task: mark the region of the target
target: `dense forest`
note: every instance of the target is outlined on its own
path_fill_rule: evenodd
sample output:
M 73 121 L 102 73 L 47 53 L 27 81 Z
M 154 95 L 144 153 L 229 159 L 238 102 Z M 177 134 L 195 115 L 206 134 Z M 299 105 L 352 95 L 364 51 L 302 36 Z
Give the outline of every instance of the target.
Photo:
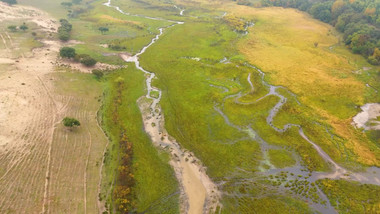
M 346 45 L 355 53 L 360 54 L 367 58 L 370 63 L 376 65 L 380 64 L 380 44 L 379 40 L 380 36 L 380 0 L 319 0 L 261 0 L 259 7 L 260 6 L 275 6 L 295 8 L 309 13 L 315 18 L 332 25 L 339 31 L 343 33 L 343 38 Z

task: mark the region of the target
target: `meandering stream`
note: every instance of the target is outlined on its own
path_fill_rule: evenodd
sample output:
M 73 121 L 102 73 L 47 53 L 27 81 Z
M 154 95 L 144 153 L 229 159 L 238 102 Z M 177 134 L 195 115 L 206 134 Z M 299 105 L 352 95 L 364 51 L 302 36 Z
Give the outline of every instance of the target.
M 139 70 L 146 74 L 146 81 L 147 93 L 144 98 L 140 98 L 138 102 L 143 118 L 145 131 L 149 134 L 154 144 L 170 152 L 172 159 L 170 163 L 174 169 L 181 188 L 181 212 L 186 213 L 199 213 L 211 211 L 215 211 L 216 207 L 220 206 L 219 202 L 221 195 L 217 187 L 207 175 L 206 170 L 198 159 L 191 152 L 185 151 L 175 139 L 168 134 L 164 127 L 164 116 L 161 108 L 159 104 L 161 99 L 162 94 L 161 90 L 152 86 L 152 81 L 155 77 L 155 73 L 146 70 L 140 65 L 139 56 L 143 53 L 160 38 L 166 28 L 168 28 L 185 23 L 183 22 L 127 13 L 122 11 L 119 7 L 111 5 L 111 0 L 108 1 L 105 6 L 114 8 L 122 14 L 141 17 L 149 19 L 172 22 L 173 24 L 165 28 L 159 28 L 159 33 L 153 38 L 149 44 L 142 48 L 140 52 L 131 57 L 125 59 L 126 62 L 134 63 Z M 380 169 L 375 167 L 368 168 L 367 172 L 357 173 L 352 172 L 342 167 L 338 164 L 314 142 L 308 138 L 299 124 L 287 124 L 281 128 L 275 127 L 272 121 L 282 107 L 287 102 L 287 98 L 276 90 L 281 88 L 286 90 L 300 104 L 295 95 L 282 86 L 274 86 L 267 83 L 264 79 L 265 73 L 254 66 L 246 64 L 261 75 L 262 84 L 268 88 L 268 93 L 264 96 L 250 103 L 243 103 L 238 99 L 248 94 L 237 93 L 237 94 L 226 96 L 223 101 L 234 97 L 236 103 L 246 105 L 258 102 L 270 95 L 276 96 L 281 100 L 270 110 L 266 119 L 267 124 L 280 134 L 294 127 L 298 128 L 299 135 L 307 142 L 311 144 L 318 153 L 331 167 L 331 172 L 308 172 L 299 162 L 294 166 L 281 169 L 277 169 L 269 163 L 270 169 L 262 173 L 265 175 L 272 175 L 282 171 L 304 176 L 310 182 L 314 182 L 320 179 L 326 178 L 337 179 L 345 179 L 367 184 L 371 184 L 380 185 Z M 240 127 L 232 123 L 223 111 L 223 105 L 213 107 L 224 119 L 228 125 L 240 131 L 246 132 L 252 139 L 260 143 L 260 147 L 263 154 L 269 149 L 280 149 L 275 146 L 271 145 L 266 142 L 250 127 Z M 330 204 L 326 196 L 318 189 L 318 194 L 324 200 L 328 202 L 325 206 L 317 203 L 311 204 L 315 209 L 323 213 L 336 213 L 334 209 Z M 246 78 L 253 92 L 254 86 L 251 80 L 251 74 Z M 178 15 L 183 15 L 184 9 L 173 6 L 181 11 Z M 151 96 L 152 92 L 158 93 L 158 96 Z
M 314 142 L 308 138 L 299 124 L 293 124 L 289 123 L 280 128 L 273 125 L 273 120 L 283 105 L 287 102 L 287 98 L 277 91 L 278 88 L 283 88 L 292 96 L 296 99 L 297 103 L 300 104 L 295 95 L 282 86 L 275 86 L 268 84 L 265 80 L 265 73 L 254 66 L 246 64 L 249 67 L 260 73 L 261 79 L 261 83 L 269 89 L 267 94 L 260 98 L 252 102 L 244 103 L 239 101 L 240 98 L 248 94 L 249 92 L 244 94 L 240 92 L 236 94 L 226 96 L 223 101 L 220 107 L 214 105 L 214 108 L 224 119 L 228 125 L 240 131 L 246 132 L 251 138 L 260 144 L 261 151 L 265 157 L 268 149 L 278 149 L 277 146 L 270 145 L 261 138 L 250 126 L 246 127 L 240 127 L 232 123 L 229 119 L 227 115 L 223 113 L 224 102 L 228 99 L 234 98 L 234 102 L 238 104 L 247 105 L 257 103 L 266 97 L 271 95 L 276 96 L 280 99 L 271 110 L 270 108 L 266 121 L 269 126 L 273 128 L 276 132 L 283 133 L 293 127 L 297 127 L 299 134 L 306 142 L 310 143 L 322 158 L 327 162 L 331 169 L 331 172 L 308 172 L 305 167 L 300 164 L 298 160 L 296 166 L 278 169 L 277 169 L 266 160 L 263 160 L 265 165 L 269 166 L 269 170 L 263 170 L 263 175 L 275 175 L 281 172 L 287 172 L 287 173 L 301 176 L 311 183 L 323 178 L 338 179 L 345 179 L 359 182 L 363 184 L 369 184 L 380 185 L 380 168 L 374 167 L 369 167 L 366 172 L 352 172 L 342 167 L 338 164 L 320 147 Z M 319 197 L 327 202 L 327 204 L 323 205 L 316 203 L 312 203 L 312 207 L 318 211 L 324 213 L 337 213 L 330 204 L 326 196 L 318 188 L 318 193 Z M 247 79 L 248 82 L 251 88 L 250 92 L 254 91 L 254 86 L 251 80 L 251 73 L 249 73 Z
M 138 102 L 142 114 L 145 130 L 150 136 L 155 145 L 169 151 L 172 157 L 170 163 L 174 170 L 180 185 L 181 194 L 180 198 L 181 202 L 181 213 L 197 214 L 202 213 L 214 212 L 219 204 L 219 200 L 221 195 L 217 187 L 206 173 L 206 169 L 202 165 L 200 161 L 192 153 L 181 148 L 180 144 L 172 137 L 168 134 L 164 127 L 164 117 L 161 108 L 159 104 L 161 99 L 162 94 L 161 90 L 152 86 L 152 81 L 155 77 L 155 73 L 146 70 L 140 65 L 139 56 L 144 53 L 147 49 L 157 41 L 163 33 L 164 29 L 172 27 L 176 25 L 185 24 L 183 22 L 168 20 L 140 15 L 132 15 L 149 19 L 168 21 L 174 23 L 166 28 L 159 28 L 159 33 L 153 38 L 149 44 L 144 47 L 135 55 L 124 60 L 135 64 L 136 68 L 143 72 L 146 76 L 146 82 L 147 92 L 146 96 L 139 99 Z M 131 15 L 122 11 L 119 7 L 111 5 L 111 0 L 108 1 L 105 6 L 114 8 L 124 15 Z M 152 92 L 158 93 L 158 96 L 151 96 Z M 182 8 L 180 12 L 181 17 L 184 11 Z

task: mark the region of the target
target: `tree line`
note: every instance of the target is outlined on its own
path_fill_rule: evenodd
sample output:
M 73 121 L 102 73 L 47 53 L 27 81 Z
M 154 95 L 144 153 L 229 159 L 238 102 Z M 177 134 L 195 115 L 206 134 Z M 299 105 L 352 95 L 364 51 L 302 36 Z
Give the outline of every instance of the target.
M 72 30 L 72 24 L 69 23 L 68 20 L 64 19 L 60 19 L 60 27 L 58 27 L 58 35 L 59 39 L 63 41 L 67 41 L 69 40 L 71 35 L 70 34 Z
M 380 0 L 261 0 L 259 7 L 260 6 L 276 6 L 294 8 L 307 12 L 315 18 L 332 25 L 340 32 L 342 32 L 345 45 L 354 52 L 352 53 L 360 54 L 366 58 L 370 64 L 380 65 L 380 44 L 379 40 L 380 36 Z
M 77 54 L 75 49 L 70 47 L 62 47 L 59 53 L 62 58 L 74 59 L 74 61 L 79 62 L 84 65 L 88 67 L 94 66 L 97 62 L 96 60 L 87 54 Z M 99 75 L 94 74 L 97 76 Z

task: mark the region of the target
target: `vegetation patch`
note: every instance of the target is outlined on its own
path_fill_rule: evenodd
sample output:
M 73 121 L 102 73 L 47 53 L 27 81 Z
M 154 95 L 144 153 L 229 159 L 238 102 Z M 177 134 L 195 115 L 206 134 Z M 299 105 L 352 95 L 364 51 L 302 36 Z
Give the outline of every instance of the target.
M 289 152 L 285 150 L 276 150 L 272 149 L 268 151 L 270 160 L 272 164 L 278 168 L 283 168 L 293 166 L 296 162 L 293 158 L 290 152 Z
M 143 126 L 142 121 L 141 114 L 136 102 L 136 100 L 145 94 L 144 86 L 145 80 L 143 73 L 131 66 L 127 68 L 115 71 L 105 76 L 105 89 L 104 106 L 102 111 L 103 119 L 103 127 L 106 131 L 111 141 L 106 154 L 105 165 L 106 169 L 101 198 L 107 201 L 108 209 L 111 210 L 122 203 L 128 203 L 126 208 L 132 211 L 141 212 L 147 211 L 155 213 L 177 213 L 179 208 L 179 202 L 178 185 L 173 170 L 168 164 L 169 158 L 165 152 L 157 150 L 152 144 L 149 138 L 141 127 Z M 129 178 L 135 181 L 124 186 L 121 180 L 120 185 L 124 188 L 131 188 L 121 192 L 116 189 L 117 184 L 115 179 L 120 178 L 116 172 L 121 173 L 121 170 L 128 170 L 120 165 L 121 157 L 128 157 L 131 155 L 130 151 L 133 155 L 133 160 L 130 159 L 126 162 L 133 175 Z M 121 137 L 128 140 L 122 142 L 132 142 L 133 146 L 129 143 L 124 143 L 124 146 L 121 145 Z M 107 194 L 109 188 L 112 188 L 112 192 L 117 193 L 111 196 Z M 118 200 L 126 196 L 128 201 Z M 123 176 L 130 176 L 130 174 L 122 172 Z M 120 84 L 123 85 L 123 89 L 119 91 Z M 127 153 L 128 145 L 130 145 L 129 151 Z
M 360 184 L 356 182 L 352 182 L 344 180 L 336 180 L 325 179 L 317 181 L 318 185 L 325 194 L 326 194 L 330 201 L 331 205 L 335 207 L 339 213 L 377 213 L 380 209 L 380 187 L 376 185 Z

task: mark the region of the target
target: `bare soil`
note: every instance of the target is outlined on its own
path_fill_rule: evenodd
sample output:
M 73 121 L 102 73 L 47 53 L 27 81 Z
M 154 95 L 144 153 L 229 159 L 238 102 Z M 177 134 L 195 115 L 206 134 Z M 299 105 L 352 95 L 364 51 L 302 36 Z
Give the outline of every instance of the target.
M 361 107 L 362 111 L 363 112 L 358 113 L 354 118 L 353 116 L 353 124 L 358 128 L 362 128 L 365 130 L 380 130 L 380 121 L 377 119 L 380 115 L 380 104 L 378 103 L 368 103 Z
M 0 49 L 0 213 L 94 213 L 98 212 L 97 199 L 97 188 L 99 181 L 99 167 L 106 140 L 97 125 L 96 112 L 100 105 L 94 97 L 76 95 L 76 93 L 66 95 L 55 86 L 63 83 L 58 74 L 56 65 L 58 52 L 62 44 L 53 40 L 42 40 L 43 46 L 21 54 L 19 58 L 15 58 L 13 53 L 22 47 L 6 32 L 0 32 L 0 47 L 6 47 Z M 0 2 L 0 25 L 7 26 L 7 22 L 16 20 L 34 22 L 45 32 L 55 32 L 57 28 L 57 21 L 53 19 L 47 14 L 34 8 L 16 5 L 9 6 Z M 59 123 L 66 114 L 78 118 L 82 124 L 78 132 L 70 132 Z

